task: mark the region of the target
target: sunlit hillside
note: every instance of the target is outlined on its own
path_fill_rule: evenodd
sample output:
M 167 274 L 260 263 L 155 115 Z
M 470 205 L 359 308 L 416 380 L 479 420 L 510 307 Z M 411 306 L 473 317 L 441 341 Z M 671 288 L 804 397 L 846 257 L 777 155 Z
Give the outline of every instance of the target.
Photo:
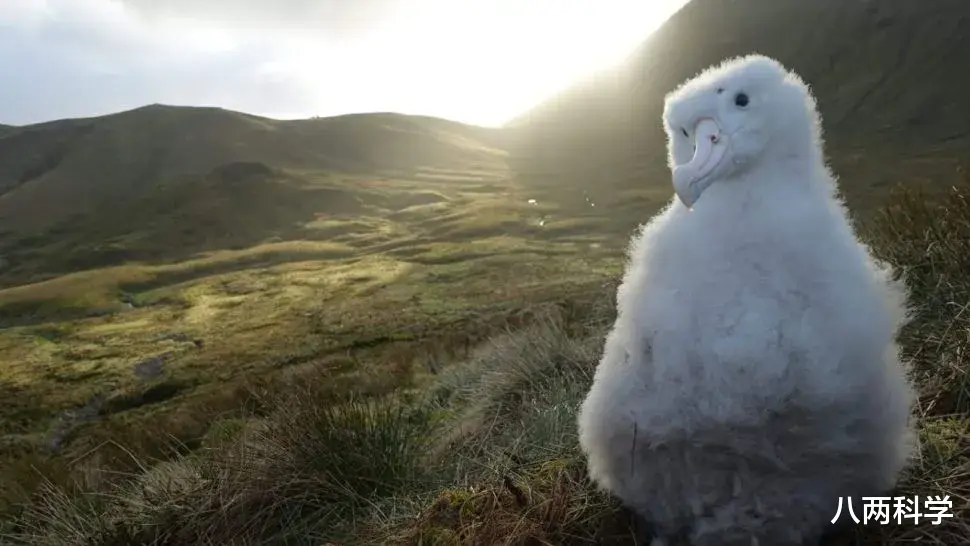
M 963 63 L 970 51 L 970 12 L 964 1 L 855 0 L 692 0 L 641 46 L 618 71 L 574 87 L 513 121 L 512 166 L 526 177 L 554 186 L 586 189 L 632 223 L 650 203 L 656 187 L 666 183 L 662 129 L 660 123 L 663 96 L 683 80 L 726 57 L 753 52 L 772 56 L 795 70 L 812 84 L 824 122 L 827 150 L 851 205 L 860 211 L 880 202 L 893 185 L 923 186 L 931 191 L 948 185 L 938 181 L 970 167 L 964 151 L 970 143 L 970 104 L 962 91 Z
M 684 79 L 727 56 L 756 51 L 776 57 L 803 75 L 818 95 L 831 162 L 862 233 L 878 254 L 899 267 L 913 292 L 914 320 L 900 339 L 920 387 L 921 454 L 900 485 L 900 494 L 950 494 L 957 516 L 938 525 L 894 525 L 849 529 L 825 544 L 967 544 L 970 455 L 968 406 L 970 186 L 970 103 L 960 83 L 970 51 L 970 4 L 961 1 L 693 0 L 616 69 L 583 81 L 498 130 L 387 112 L 283 122 L 222 109 L 154 105 L 106 116 L 0 129 L 0 542 L 27 545 L 346 544 L 634 544 L 631 515 L 589 484 L 576 442 L 575 417 L 613 317 L 615 290 L 631 231 L 672 198 L 660 122 L 663 95 Z

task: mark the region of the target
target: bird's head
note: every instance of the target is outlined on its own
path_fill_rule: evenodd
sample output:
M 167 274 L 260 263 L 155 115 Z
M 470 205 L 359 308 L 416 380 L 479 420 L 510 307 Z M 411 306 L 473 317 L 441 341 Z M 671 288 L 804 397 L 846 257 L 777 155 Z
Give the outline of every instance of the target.
M 759 54 L 729 60 L 710 68 L 684 83 L 665 97 L 663 120 L 668 140 L 668 158 L 676 194 L 689 209 L 714 181 L 739 177 L 772 159 L 803 157 L 809 158 L 820 153 L 820 126 L 814 100 L 808 88 L 799 77 L 774 60 Z

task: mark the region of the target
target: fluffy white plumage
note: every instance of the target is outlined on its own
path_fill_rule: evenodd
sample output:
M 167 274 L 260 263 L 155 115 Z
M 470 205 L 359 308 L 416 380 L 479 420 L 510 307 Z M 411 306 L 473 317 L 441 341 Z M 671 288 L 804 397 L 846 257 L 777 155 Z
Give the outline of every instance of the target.
M 842 497 L 880 495 L 891 489 L 914 448 L 909 418 L 913 397 L 894 339 L 906 319 L 905 292 L 886 266 L 876 262 L 854 234 L 823 156 L 820 123 L 813 98 L 802 80 L 771 58 L 755 55 L 725 61 L 682 85 L 665 98 L 664 123 L 677 197 L 632 239 L 626 274 L 617 294 L 618 315 L 577 422 L 592 480 L 624 501 L 654 527 L 656 545 L 682 536 L 695 546 L 749 544 L 779 546 L 812 543 L 828 530 Z

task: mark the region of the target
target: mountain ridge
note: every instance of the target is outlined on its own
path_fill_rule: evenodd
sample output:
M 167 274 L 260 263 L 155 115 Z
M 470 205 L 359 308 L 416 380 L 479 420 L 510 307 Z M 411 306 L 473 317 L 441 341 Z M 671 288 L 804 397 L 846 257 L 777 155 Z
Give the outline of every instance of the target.
M 963 97 L 962 59 L 970 58 L 970 3 L 954 0 L 918 4 L 910 1 L 695 0 L 688 2 L 619 65 L 582 80 L 499 128 L 479 127 L 440 118 L 377 112 L 283 121 L 211 106 L 191 107 L 152 104 L 104 116 L 51 121 L 22 127 L 0 126 L 0 254 L 22 266 L 23 274 L 71 251 L 79 255 L 63 263 L 102 263 L 88 255 L 163 259 L 161 248 L 215 250 L 213 240 L 232 247 L 276 237 L 307 237 L 299 223 L 316 216 L 304 206 L 317 207 L 321 216 L 333 210 L 326 198 L 332 190 L 374 214 L 393 214 L 411 201 L 406 192 L 457 190 L 464 202 L 506 200 L 523 192 L 556 210 L 554 217 L 519 221 L 549 227 L 548 222 L 620 240 L 671 198 L 661 115 L 664 95 L 690 76 L 729 57 L 756 52 L 775 57 L 802 76 L 813 87 L 822 116 L 827 152 L 850 208 L 859 215 L 878 208 L 890 189 L 901 183 L 933 190 L 949 187 L 954 177 L 970 171 L 970 106 Z M 263 165 L 268 171 L 251 188 L 267 202 L 266 215 L 258 212 L 258 200 L 237 199 L 232 184 L 213 184 L 213 174 L 238 164 Z M 232 221 L 244 222 L 248 216 L 265 231 L 239 229 L 245 237 L 206 236 L 210 228 L 225 234 Z M 299 202 L 298 195 L 308 199 L 287 216 L 278 204 Z M 163 216 L 186 219 L 189 225 L 175 229 Z
M 880 2 L 823 0 L 804 2 L 797 0 L 693 0 L 677 12 L 635 51 L 611 78 L 579 85 L 542 104 L 516 122 L 512 159 L 520 172 L 571 185 L 608 178 L 610 187 L 621 191 L 642 184 L 645 178 L 665 178 L 665 145 L 660 119 L 664 95 L 685 79 L 727 58 L 755 52 L 774 57 L 801 75 L 813 88 L 823 120 L 828 154 L 844 181 L 849 199 L 862 207 L 872 186 L 881 190 L 895 182 L 900 171 L 935 179 L 969 166 L 960 152 L 970 141 L 970 106 L 963 98 L 961 59 L 970 58 L 970 4 L 956 0 L 921 3 L 893 0 Z M 926 157 L 938 160 L 923 176 L 918 169 L 928 167 Z
M 125 201 L 181 175 L 205 173 L 219 165 L 240 161 L 257 161 L 281 167 L 348 172 L 408 171 L 428 164 L 442 168 L 462 168 L 471 162 L 493 162 L 501 153 L 490 130 L 431 117 L 414 117 L 395 114 L 357 114 L 305 120 L 276 120 L 218 108 L 150 105 L 105 116 L 48 122 L 22 127 L 2 137 L 0 156 L 0 229 L 39 232 L 79 213 L 90 213 L 106 201 Z

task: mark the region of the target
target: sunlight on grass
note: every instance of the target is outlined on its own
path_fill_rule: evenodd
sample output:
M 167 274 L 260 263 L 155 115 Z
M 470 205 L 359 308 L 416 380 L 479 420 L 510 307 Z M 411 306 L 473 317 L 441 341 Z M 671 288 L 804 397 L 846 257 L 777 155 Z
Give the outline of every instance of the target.
M 596 218 L 561 219 L 558 228 L 574 236 L 545 241 L 508 234 L 462 241 L 406 238 L 396 245 L 352 254 L 345 245 L 300 241 L 218 253 L 180 264 L 110 268 L 1 291 L 2 310 L 42 294 L 49 302 L 82 301 L 105 311 L 70 319 L 28 322 L 0 332 L 6 405 L 0 411 L 0 476 L 9 486 L 0 494 L 1 536 L 15 544 L 109 544 L 195 543 L 488 544 L 504 543 L 629 544 L 634 532 L 632 515 L 589 483 L 576 438 L 575 413 L 590 383 L 605 332 L 613 320 L 615 283 L 624 266 L 621 248 L 598 248 L 582 232 L 596 230 Z M 877 253 L 903 270 L 918 306 L 900 341 L 919 381 L 921 457 L 909 468 L 898 494 L 947 494 L 959 500 L 968 496 L 970 390 L 966 364 L 970 327 L 963 303 L 970 297 L 965 242 L 970 236 L 970 211 L 962 185 L 940 201 L 902 192 L 862 229 Z M 961 543 L 970 540 L 970 530 L 959 516 L 940 525 L 859 527 L 825 544 Z M 426 234 L 452 223 L 472 229 L 478 224 L 471 211 L 485 212 L 493 228 L 518 215 L 515 206 L 499 214 L 485 204 L 407 227 Z M 158 365 L 160 375 L 138 379 L 133 370 Z M 967 516 L 962 500 L 953 509 Z M 56 433 L 57 451 L 48 447 Z
M 0 321 L 57 319 L 62 316 L 73 317 L 109 312 L 122 308 L 123 304 L 118 298 L 122 290 L 148 287 L 215 274 L 221 271 L 263 265 L 267 262 L 342 258 L 351 254 L 352 249 L 341 244 L 305 241 L 288 241 L 257 246 L 246 250 L 215 252 L 191 261 L 169 265 L 151 266 L 129 265 L 98 270 L 74 273 L 39 283 L 0 290 Z

